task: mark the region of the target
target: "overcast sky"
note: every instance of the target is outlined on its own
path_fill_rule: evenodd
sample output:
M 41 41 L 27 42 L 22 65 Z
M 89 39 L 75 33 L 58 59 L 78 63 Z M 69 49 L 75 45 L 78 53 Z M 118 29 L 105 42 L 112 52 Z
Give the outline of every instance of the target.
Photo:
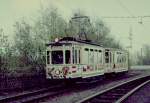
M 128 46 L 129 44 L 128 35 L 129 37 L 129 29 L 132 28 L 133 40 L 133 50 L 137 50 L 140 49 L 143 44 L 150 44 L 150 17 L 144 18 L 142 19 L 142 23 L 142 24 L 139 23 L 141 20 L 140 18 L 128 19 L 121 19 L 113 18 L 115 19 L 102 18 L 104 16 L 108 17 L 112 17 L 116 16 L 118 17 L 125 16 L 150 16 L 150 0 L 0 0 L 0 28 L 3 28 L 6 33 L 10 36 L 12 35 L 14 22 L 18 20 L 23 17 L 30 19 L 32 16 L 32 18 L 38 14 L 38 10 L 40 9 L 41 5 L 45 7 L 48 6 L 52 6 L 58 8 L 58 10 L 64 18 L 68 19 L 72 16 L 73 12 L 79 9 L 83 11 L 94 20 L 97 18 L 101 18 L 107 25 L 110 29 L 113 36 L 121 42 L 124 46 Z

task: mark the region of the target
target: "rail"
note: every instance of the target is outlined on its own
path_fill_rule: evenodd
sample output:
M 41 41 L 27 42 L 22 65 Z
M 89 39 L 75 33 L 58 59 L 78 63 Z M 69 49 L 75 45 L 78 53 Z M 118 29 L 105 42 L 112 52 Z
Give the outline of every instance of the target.
M 150 76 L 148 75 L 146 76 L 144 76 L 136 78 L 133 79 L 122 83 L 114 86 L 110 88 L 106 89 L 102 91 L 99 91 L 98 93 L 91 95 L 90 96 L 76 102 L 77 103 L 115 103 L 113 102 L 117 103 L 120 103 L 130 96 L 131 95 L 140 88 L 149 82 L 150 82 Z
M 62 93 L 63 92 L 67 91 L 69 89 L 64 86 L 59 85 L 57 86 L 47 88 L 39 89 L 41 90 L 36 90 L 31 92 L 23 93 L 17 95 L 5 97 L 0 99 L 0 103 L 13 103 L 11 102 L 16 103 L 26 103 L 39 100 L 43 98 L 44 98 L 57 95 Z

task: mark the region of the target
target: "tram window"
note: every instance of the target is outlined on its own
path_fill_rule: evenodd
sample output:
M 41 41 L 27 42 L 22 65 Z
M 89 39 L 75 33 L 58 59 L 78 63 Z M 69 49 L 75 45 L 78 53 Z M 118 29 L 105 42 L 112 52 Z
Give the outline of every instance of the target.
M 112 58 L 113 63 L 115 63 L 114 56 L 114 54 L 112 54 L 113 58 L 112 56 L 113 60 Z
M 77 64 L 78 60 L 78 51 L 73 48 L 72 53 L 73 64 Z
M 73 61 L 72 61 L 74 65 L 75 61 L 75 57 L 74 52 L 74 46 L 72 49 L 72 57 Z
M 102 63 L 102 53 L 99 53 L 99 63 Z
M 66 50 L 65 53 L 65 63 L 67 64 L 71 63 L 71 61 L 70 50 Z
M 74 55 L 75 59 L 74 63 L 77 63 L 77 50 L 75 50 L 75 57 Z
M 112 61 L 112 53 L 110 51 L 110 64 Z
M 102 52 L 100 49 L 99 52 Z
M 105 63 L 109 63 L 109 52 L 105 52 Z
M 122 63 L 122 57 L 120 57 L 120 63 Z
M 99 63 L 102 63 L 102 53 L 101 52 L 103 51 L 99 50 L 98 51 L 99 59 Z
M 50 64 L 50 51 L 47 51 L 47 64 Z
M 90 49 L 90 51 L 93 51 L 93 49 Z
M 88 64 L 89 64 L 89 48 L 87 51 L 85 50 L 82 55 L 84 58 L 84 59 L 83 63 Z M 82 58 L 80 57 L 81 55 L 80 53 L 79 56 L 80 54 L 79 59 Z M 82 60 L 80 60 L 80 61 L 81 61 Z
M 80 63 L 80 50 L 78 51 L 79 53 L 79 58 L 78 56 L 79 60 L 79 65 Z
M 124 55 L 124 62 L 126 62 L 126 57 Z
M 117 59 L 117 63 L 120 63 L 120 59 L 118 55 Z
M 63 64 L 63 51 L 52 51 L 52 64 Z
M 125 61 L 125 57 L 123 57 L 123 64 Z
M 89 51 L 89 49 L 87 48 L 85 48 L 85 51 Z
M 122 63 L 123 58 L 119 55 L 118 56 L 117 61 L 118 63 Z

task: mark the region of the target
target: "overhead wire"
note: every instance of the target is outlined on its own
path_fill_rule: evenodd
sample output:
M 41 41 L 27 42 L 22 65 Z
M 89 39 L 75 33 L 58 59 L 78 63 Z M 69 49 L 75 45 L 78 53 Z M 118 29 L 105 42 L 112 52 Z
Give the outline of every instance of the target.
M 121 7 L 131 16 L 134 16 L 133 13 L 131 13 L 129 9 L 123 4 L 121 0 L 116 0 Z
M 144 15 L 140 16 L 103 16 L 100 18 L 125 18 L 123 19 L 130 18 L 128 19 L 132 18 L 130 19 L 135 18 L 150 18 L 150 15 Z
M 117 1 L 118 4 L 131 16 L 103 16 L 100 18 L 107 19 L 139 19 L 139 22 L 138 23 L 143 25 L 141 26 L 145 29 L 146 29 L 144 25 L 143 24 L 143 18 L 150 18 L 150 15 L 146 15 L 134 16 L 134 14 L 129 10 L 127 6 L 125 6 L 123 2 L 120 0 L 114 0 Z

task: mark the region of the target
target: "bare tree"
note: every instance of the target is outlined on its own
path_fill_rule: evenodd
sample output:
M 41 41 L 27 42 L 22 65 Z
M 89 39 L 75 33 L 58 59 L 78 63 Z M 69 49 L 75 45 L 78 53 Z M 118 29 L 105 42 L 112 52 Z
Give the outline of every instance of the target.
M 8 66 L 8 62 L 9 62 L 9 53 L 10 53 L 9 47 L 10 47 L 9 42 L 8 42 L 8 36 L 4 34 L 4 32 L 3 29 L 0 29 L 0 43 L 1 45 L 0 45 L 0 68 L 1 68 L 1 71 L 3 69 L 3 71 L 6 71 L 7 68 L 6 67 Z M 5 69 L 5 70 L 4 70 Z
M 75 12 L 73 16 L 70 21 L 71 22 L 67 22 L 58 12 L 57 9 L 53 8 L 48 8 L 44 9 L 41 9 L 40 13 L 39 11 L 39 16 L 33 25 L 24 20 L 15 23 L 14 27 L 15 29 L 15 33 L 14 31 L 15 36 L 14 41 L 15 39 L 15 45 L 13 46 L 6 46 L 7 43 L 5 42 L 5 46 L 9 48 L 5 49 L 4 48 L 5 52 L 4 53 L 2 49 L 1 52 L 0 57 L 2 58 L 3 54 L 7 54 L 7 57 L 12 58 L 7 60 L 11 65 L 16 66 L 21 66 L 25 67 L 27 66 L 44 68 L 45 64 L 45 54 L 46 48 L 45 44 L 49 42 L 54 40 L 57 36 L 57 38 L 61 38 L 67 36 L 71 36 L 76 37 L 80 35 L 81 36 L 80 34 L 85 34 L 85 38 L 97 43 L 102 44 L 105 46 L 119 48 L 121 47 L 119 43 L 112 37 L 111 37 L 109 28 L 108 28 L 104 22 L 100 20 L 96 20 L 95 22 L 90 21 L 90 17 L 86 16 L 84 12 Z M 6 40 L 7 42 L 7 37 L 2 36 L 3 32 L 1 29 L 0 34 L 0 41 L 2 45 L 4 42 L 1 40 Z M 76 22 L 77 19 L 73 19 L 77 17 L 79 21 Z M 79 18 L 80 17 L 84 17 L 83 18 Z M 2 59 L 1 62 L 2 64 Z M 17 65 L 12 65 L 15 64 Z

